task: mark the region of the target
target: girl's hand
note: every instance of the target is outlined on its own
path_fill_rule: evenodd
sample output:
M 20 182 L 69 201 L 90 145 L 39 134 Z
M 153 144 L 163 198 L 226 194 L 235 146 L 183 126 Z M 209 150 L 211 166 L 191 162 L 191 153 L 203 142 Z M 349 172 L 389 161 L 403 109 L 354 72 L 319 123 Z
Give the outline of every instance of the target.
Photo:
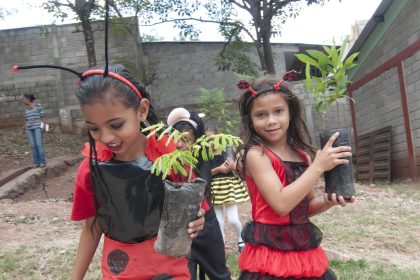
M 221 165 L 219 167 L 218 173 L 221 173 L 226 174 L 230 172 L 230 169 L 226 163 L 226 161 Z
M 188 224 L 188 228 L 187 231 L 190 236 L 190 238 L 194 238 L 198 235 L 199 231 L 203 229 L 205 220 L 204 215 L 205 212 L 204 209 L 200 209 L 197 215 L 198 218 L 196 220 L 192 221 Z
M 343 207 L 344 207 L 348 204 L 346 203 L 354 203 L 356 200 L 355 196 L 352 196 L 350 201 L 346 201 L 343 196 L 338 196 L 334 193 L 331 194 L 331 199 L 328 198 L 328 194 L 326 192 L 324 195 L 324 202 L 331 206 L 340 205 Z
M 351 146 L 346 146 L 334 147 L 332 146 L 334 142 L 337 138 L 340 133 L 336 132 L 330 138 L 322 150 L 318 150 L 315 158 L 313 164 L 319 168 L 321 172 L 325 172 L 331 170 L 336 166 L 342 164 L 348 164 L 349 160 L 344 158 L 352 157 Z
M 236 169 L 236 165 L 234 161 L 230 158 L 227 158 L 224 164 L 226 167 L 230 169 L 230 171 L 235 171 Z

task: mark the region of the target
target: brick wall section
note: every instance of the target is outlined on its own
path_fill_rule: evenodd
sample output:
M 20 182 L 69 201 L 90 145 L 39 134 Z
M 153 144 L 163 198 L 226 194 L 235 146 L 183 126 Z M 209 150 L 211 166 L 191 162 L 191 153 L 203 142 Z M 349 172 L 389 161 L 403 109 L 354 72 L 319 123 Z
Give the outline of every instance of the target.
M 356 75 L 353 80 L 356 81 L 382 64 L 416 41 L 419 37 L 420 17 L 418 16 L 420 9 L 420 1 L 414 0 L 408 0 L 406 5 L 380 42 L 379 42 L 374 51 L 370 54 L 368 58 Z
M 359 136 L 390 125 L 392 126 L 392 178 L 410 176 L 409 160 L 407 146 L 397 68 L 391 68 L 366 84 L 353 93 L 356 103 L 355 107 L 356 113 L 356 123 Z M 390 59 L 415 42 L 420 39 L 420 5 L 420 1 L 410 0 L 374 50 L 360 69 L 353 80 L 356 81 Z M 417 53 L 403 61 L 404 75 L 413 141 L 417 158 L 418 173 L 420 177 L 420 52 Z
M 144 49 L 148 63 L 155 65 L 156 73 L 156 79 L 152 84 L 154 103 L 161 107 L 171 107 L 184 104 L 194 103 L 199 94 L 198 87 L 210 88 L 225 87 L 225 95 L 227 99 L 238 99 L 240 92 L 235 85 L 238 78 L 231 72 L 219 72 L 214 64 L 214 58 L 223 47 L 223 43 L 219 42 L 148 42 L 144 43 Z M 299 49 L 291 44 L 273 44 L 273 51 L 277 59 L 276 73 L 284 73 L 285 71 L 284 55 L 285 51 L 297 52 Z M 257 62 L 257 57 L 254 52 L 249 55 Z
M 39 69 L 25 70 L 15 73 L 10 70 L 13 64 L 29 65 L 42 64 L 48 64 L 64 66 L 82 72 L 88 69 L 87 55 L 82 32 L 77 24 L 70 25 L 50 26 L 46 35 L 40 28 L 34 27 L 0 31 L 0 114 L 1 122 L 0 127 L 7 127 L 20 126 L 24 121 L 23 117 L 22 96 L 27 93 L 32 93 L 45 108 L 48 118 L 60 123 L 68 129 L 72 129 L 72 115 L 77 116 L 73 111 L 78 109 L 78 103 L 73 91 L 77 88 L 77 76 L 64 71 Z M 114 36 L 111 32 L 109 42 L 110 56 L 117 53 L 121 56 L 134 57 L 133 39 L 128 36 L 122 38 Z M 103 45 L 104 35 L 103 31 L 95 31 L 95 37 L 97 60 L 98 64 L 104 64 L 104 49 Z M 100 30 L 102 22 L 93 29 Z
M 65 66 L 83 72 L 88 68 L 83 35 L 78 25 L 49 26 L 47 37 L 36 27 L 0 31 L 0 101 L 0 127 L 20 126 L 23 124 L 22 95 L 26 93 L 34 93 L 46 110 L 48 118 L 60 123 L 64 130 L 79 130 L 82 118 L 74 91 L 77 86 L 77 77 L 66 71 L 38 69 L 22 71 L 15 73 L 9 70 L 13 64 L 49 64 Z M 220 42 L 149 42 L 143 44 L 146 62 L 155 65 L 156 77 L 151 86 L 153 103 L 161 117 L 165 117 L 172 108 L 179 106 L 196 108 L 195 100 L 199 95 L 199 87 L 211 88 L 224 87 L 227 99 L 234 102 L 233 110 L 237 110 L 237 101 L 242 93 L 235 85 L 238 79 L 232 72 L 218 72 L 213 60 L 224 44 Z M 294 82 L 294 90 L 304 103 L 306 120 L 315 144 L 318 144 L 318 131 L 326 128 L 325 118 L 329 126 L 334 127 L 338 125 L 336 107 L 332 107 L 326 118 L 316 113 L 309 95 Z M 110 31 L 109 56 L 111 61 L 124 57 L 135 60 L 135 41 L 129 37 L 117 37 Z M 299 44 L 273 44 L 273 51 L 276 61 L 276 71 L 281 74 L 285 72 L 285 53 L 295 53 L 299 51 Z M 95 44 L 98 64 L 104 64 L 104 30 L 95 32 Z M 343 99 L 340 103 L 340 127 L 351 127 L 348 105 Z M 257 53 L 250 53 L 251 57 L 258 63 Z M 95 29 L 101 29 L 101 23 Z

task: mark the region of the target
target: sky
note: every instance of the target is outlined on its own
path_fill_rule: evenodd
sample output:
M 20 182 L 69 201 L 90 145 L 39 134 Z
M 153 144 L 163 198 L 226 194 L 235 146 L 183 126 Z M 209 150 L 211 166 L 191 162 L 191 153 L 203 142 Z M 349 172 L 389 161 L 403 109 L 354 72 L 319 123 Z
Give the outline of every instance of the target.
M 273 38 L 272 42 L 289 43 L 330 44 L 333 39 L 340 40 L 351 33 L 351 27 L 357 20 L 369 20 L 382 0 L 340 0 L 331 0 L 323 6 L 318 5 L 304 6 L 297 18 L 291 19 L 282 27 L 282 33 L 280 37 Z M 43 0 L 0 0 L 0 7 L 13 11 L 13 15 L 7 15 L 4 20 L 0 20 L 0 29 L 9 29 L 40 25 L 44 25 L 53 23 L 54 19 L 52 15 L 40 7 Z M 166 40 L 172 40 L 177 37 L 178 31 L 168 32 L 171 28 L 171 26 L 160 25 L 159 27 L 154 26 L 149 28 L 141 27 L 144 33 L 162 37 Z M 217 28 L 213 25 L 201 25 L 202 34 L 199 39 L 203 41 L 221 41 L 222 39 L 217 33 Z M 61 21 L 56 20 L 56 24 L 61 24 Z

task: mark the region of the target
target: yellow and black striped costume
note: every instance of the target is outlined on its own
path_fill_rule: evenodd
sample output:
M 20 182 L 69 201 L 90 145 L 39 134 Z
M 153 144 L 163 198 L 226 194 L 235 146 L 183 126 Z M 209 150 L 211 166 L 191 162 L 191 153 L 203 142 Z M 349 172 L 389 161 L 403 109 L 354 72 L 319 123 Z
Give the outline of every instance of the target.
M 249 197 L 247 189 L 243 182 L 239 177 L 232 173 L 225 174 L 217 174 L 212 177 L 211 184 L 212 191 L 213 197 L 213 205 L 220 205 L 228 203 L 238 203 L 248 201 Z M 215 155 L 215 158 L 213 159 L 211 164 L 213 169 L 214 168 L 224 163 L 224 156 Z

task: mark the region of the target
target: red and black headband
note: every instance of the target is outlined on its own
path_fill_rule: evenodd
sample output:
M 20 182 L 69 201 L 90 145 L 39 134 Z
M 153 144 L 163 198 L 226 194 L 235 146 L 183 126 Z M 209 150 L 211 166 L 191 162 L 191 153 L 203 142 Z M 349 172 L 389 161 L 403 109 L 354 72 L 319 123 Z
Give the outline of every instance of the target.
M 237 87 L 242 90 L 246 90 L 250 92 L 253 96 L 253 97 L 257 97 L 260 94 L 268 92 L 276 92 L 280 91 L 280 86 L 286 81 L 291 81 L 295 79 L 300 73 L 294 70 L 291 70 L 283 75 L 282 80 L 272 86 L 273 87 L 266 88 L 256 91 L 251 87 L 251 83 L 249 81 L 245 80 L 241 80 L 237 82 Z
M 120 81 L 126 85 L 132 90 L 134 91 L 137 96 L 141 99 L 143 98 L 139 90 L 128 80 L 122 76 L 114 72 L 109 72 L 108 67 L 108 32 L 109 10 L 109 0 L 106 1 L 105 10 L 106 11 L 105 18 L 105 69 L 92 69 L 81 73 L 69 68 L 53 65 L 38 65 L 22 66 L 14 65 L 12 68 L 13 71 L 16 72 L 22 69 L 47 68 L 58 69 L 70 72 L 78 76 L 80 80 L 84 80 L 86 77 L 94 75 L 102 75 L 106 78 L 108 76 Z

